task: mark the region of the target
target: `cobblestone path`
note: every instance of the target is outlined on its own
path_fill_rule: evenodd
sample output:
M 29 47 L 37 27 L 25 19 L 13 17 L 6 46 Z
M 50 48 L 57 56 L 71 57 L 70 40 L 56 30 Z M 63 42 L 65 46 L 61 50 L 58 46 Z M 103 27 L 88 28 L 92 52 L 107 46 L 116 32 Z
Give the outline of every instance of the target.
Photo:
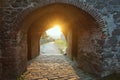
M 56 46 L 55 46 L 53 42 L 52 42 L 45 44 L 41 46 L 41 55 L 40 55 L 36 58 L 30 61 L 28 65 L 27 70 L 21 77 L 19 80 L 99 80 L 97 79 L 93 76 L 89 75 L 91 74 L 86 73 L 78 68 L 76 62 L 70 60 L 68 57 L 61 54 L 60 53 L 60 52 Z
M 75 72 L 71 65 L 67 62 L 64 56 L 65 55 L 60 54 L 60 52 L 56 46 L 55 46 L 53 42 L 52 42 L 42 45 L 41 50 L 41 55 L 40 55 L 36 58 L 29 62 L 29 64 L 27 68 L 27 70 L 21 78 L 23 80 L 80 80 L 80 79 L 76 73 Z
M 30 62 L 30 64 L 27 69 L 27 72 L 24 73 L 24 80 L 80 80 L 78 76 L 76 74 L 73 68 L 68 64 L 63 55 L 41 55 L 39 56 L 35 59 Z

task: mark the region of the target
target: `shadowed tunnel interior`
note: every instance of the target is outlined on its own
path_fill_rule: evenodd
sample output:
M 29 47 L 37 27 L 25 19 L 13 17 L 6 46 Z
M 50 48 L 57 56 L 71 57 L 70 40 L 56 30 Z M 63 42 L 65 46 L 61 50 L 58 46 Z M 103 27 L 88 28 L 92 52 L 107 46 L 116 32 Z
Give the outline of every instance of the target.
M 99 45 L 97 42 L 98 39 L 99 41 L 101 34 L 100 29 L 95 19 L 87 13 L 80 9 L 74 6 L 66 4 L 56 3 L 58 4 L 52 4 L 38 9 L 33 12 L 31 13 L 33 14 L 29 14 L 27 21 L 29 22 L 25 23 L 26 24 L 31 24 L 29 28 L 27 33 L 28 35 L 27 40 L 28 50 L 27 54 L 28 56 L 28 60 L 29 60 L 39 55 L 40 50 L 39 47 L 40 47 L 39 43 L 40 37 L 44 31 L 45 32 L 48 29 L 52 27 L 53 25 L 57 24 L 61 25 L 62 32 L 63 32 L 65 36 L 68 43 L 68 46 L 67 55 L 72 59 L 78 60 L 78 63 L 80 63 L 79 60 L 83 59 L 86 53 L 86 55 L 92 54 L 96 54 L 94 55 L 95 57 L 97 53 L 100 53 L 95 51 L 97 47 L 93 46 L 96 45 L 100 46 Z M 98 68 L 95 73 L 98 74 L 100 70 Z M 83 55 L 82 58 L 79 59 L 78 56 L 81 57 L 79 56 Z M 84 68 L 84 64 L 79 64 Z M 88 69 L 88 72 L 92 72 L 94 71 L 89 71 Z M 98 63 L 100 60 L 99 59 L 98 57 Z M 99 62 L 99 66 L 100 68 L 100 64 Z M 83 63 L 85 61 L 81 62 Z M 82 54 L 85 53 L 84 55 Z M 26 22 L 26 20 L 24 21 Z M 99 49 L 101 49 L 100 47 Z

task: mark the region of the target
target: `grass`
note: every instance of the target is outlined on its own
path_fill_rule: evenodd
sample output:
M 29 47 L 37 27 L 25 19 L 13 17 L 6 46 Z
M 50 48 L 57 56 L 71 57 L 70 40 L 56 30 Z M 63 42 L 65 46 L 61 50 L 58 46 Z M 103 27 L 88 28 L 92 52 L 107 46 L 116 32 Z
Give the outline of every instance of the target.
M 57 39 L 56 41 L 55 39 L 55 44 L 59 49 L 62 53 L 64 53 L 67 47 L 67 44 L 65 40 Z

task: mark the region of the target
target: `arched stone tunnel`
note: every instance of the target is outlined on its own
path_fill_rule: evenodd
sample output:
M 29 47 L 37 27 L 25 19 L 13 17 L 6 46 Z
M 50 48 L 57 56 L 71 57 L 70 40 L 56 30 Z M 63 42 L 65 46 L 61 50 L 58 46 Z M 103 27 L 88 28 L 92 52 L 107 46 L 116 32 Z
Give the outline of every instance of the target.
M 71 2 L 68 0 L 63 0 L 63 3 L 58 0 L 54 1 L 48 2 L 47 1 L 43 4 L 30 8 L 26 8 L 16 19 L 16 24 L 12 27 L 17 27 L 12 29 L 14 30 L 9 30 L 10 34 L 9 33 L 8 37 L 12 36 L 9 42 L 5 41 L 5 37 L 2 41 L 4 45 L 5 46 L 1 45 L 5 49 L 1 49 L 2 57 L 1 64 L 2 62 L 2 67 L 0 72 L 2 76 L 0 77 L 3 79 L 15 79 L 23 73 L 26 69 L 27 62 L 32 59 L 39 55 L 40 49 L 39 41 L 41 36 L 43 32 L 50 28 L 55 24 L 60 24 L 63 32 L 66 38 L 68 45 L 67 54 L 71 59 L 76 60 L 80 68 L 90 73 L 101 76 L 103 71 L 103 58 L 102 56 L 104 41 L 106 37 L 103 31 L 104 26 L 105 28 L 105 23 L 101 15 L 94 9 L 86 5 L 83 5 L 80 1 L 76 2 L 76 1 Z M 4 35 L 8 33 L 3 33 Z M 3 30 L 5 30 L 4 27 Z M 15 73 L 10 73 L 13 72 Z
M 30 59 L 34 58 L 39 55 L 39 42 L 41 34 L 47 29 L 51 28 L 52 25 L 56 24 L 60 24 L 62 27 L 63 32 L 65 35 L 67 39 L 68 45 L 67 55 L 71 56 L 69 57 L 76 60 L 79 63 L 80 67 L 89 72 L 94 73 L 98 75 L 100 75 L 102 70 L 102 64 L 101 66 L 102 59 L 100 49 L 101 51 L 102 46 L 99 42 L 101 39 L 102 32 L 98 23 L 97 22 L 91 15 L 80 9 L 79 8 L 72 5 L 60 3 L 54 3 L 56 4 L 51 4 L 37 9 L 33 11 L 27 16 L 25 17 L 19 30 L 18 31 L 18 37 L 17 35 L 18 40 L 16 41 L 19 41 L 17 46 L 16 48 L 17 52 L 16 52 L 17 62 L 17 64 L 19 60 L 19 63 L 17 67 L 19 69 L 18 73 L 22 73 L 24 70 L 26 66 L 27 60 L 32 60 Z M 89 65 L 90 68 L 86 67 Z M 87 60 L 88 58 L 88 62 Z M 22 39 L 19 39 L 20 38 Z

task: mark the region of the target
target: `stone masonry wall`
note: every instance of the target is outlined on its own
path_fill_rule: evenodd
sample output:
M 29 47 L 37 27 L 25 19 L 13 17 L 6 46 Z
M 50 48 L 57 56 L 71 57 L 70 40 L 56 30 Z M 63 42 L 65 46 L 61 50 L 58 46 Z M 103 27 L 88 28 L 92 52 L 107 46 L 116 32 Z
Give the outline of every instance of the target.
M 0 55 L 2 55 L 2 59 L 0 56 L 0 75 L 3 69 L 4 69 L 6 73 L 3 74 L 11 76 L 9 74 L 9 70 L 7 70 L 13 67 L 8 65 L 20 65 L 16 63 L 18 62 L 13 63 L 13 61 L 17 61 L 16 59 L 16 55 L 18 54 L 15 54 L 17 42 L 20 42 L 15 40 L 19 39 L 16 36 L 18 35 L 16 31 L 19 29 L 18 23 L 22 20 L 18 18 L 19 15 L 23 13 L 23 11 L 27 9 L 27 8 L 31 8 L 39 4 L 39 5 L 43 5 L 47 3 L 45 2 L 49 2 L 48 1 L 52 3 L 57 1 L 59 2 L 59 0 L 5 0 L 2 2 L 6 2 L 4 6 L 5 7 L 0 7 L 0 17 L 1 19 L 1 14 L 5 14 L 3 15 L 2 16 L 2 24 L 0 20 Z M 119 72 L 120 70 L 120 0 L 60 0 L 61 2 L 65 2 L 68 1 L 72 3 L 77 4 L 77 1 L 81 1 L 82 4 L 86 5 L 86 4 L 95 9 L 100 13 L 105 20 L 107 25 L 107 28 L 102 28 L 106 36 L 105 43 L 103 49 L 102 55 L 103 59 L 103 63 L 104 71 L 105 71 L 103 76 L 107 75 L 112 72 Z M 10 59 L 12 61 L 7 61 L 8 58 L 8 60 Z M 14 77 L 8 77 L 12 79 Z M 17 70 L 18 69 L 14 69 L 13 71 Z M 24 15 L 20 17 L 22 18 Z M 23 57 L 22 55 L 20 58 Z M 20 36 L 22 36 L 21 34 Z M 2 65 L 2 69 L 1 68 Z M 18 73 L 14 73 L 16 74 Z M 17 75 L 13 75 L 15 76 Z M 2 64 L 1 63 L 2 61 Z
M 107 22 L 107 28 L 104 29 L 106 36 L 105 43 L 103 49 L 103 60 L 104 70 L 105 72 L 103 76 L 107 75 L 112 72 L 120 72 L 120 0 L 80 0 L 83 2 L 91 6 L 92 6 L 98 10 L 98 13 L 99 11 Z
M 2 21 L 3 12 L 2 5 L 3 7 L 3 2 L 1 0 L 0 5 L 0 78 L 1 80 L 2 70 L 2 62 L 1 57 L 2 59 L 2 50 L 1 45 L 2 39 L 1 41 L 1 36 L 2 32 L 1 34 Z
M 78 41 L 79 39 L 78 43 L 79 43 L 78 47 L 78 51 L 77 60 L 79 61 L 77 61 L 80 68 L 87 72 L 94 74 L 97 76 L 101 76 L 101 73 L 103 69 L 102 64 L 102 56 L 101 54 L 102 50 L 102 46 L 104 41 L 101 40 L 101 31 L 99 31 L 99 28 L 95 27 L 93 28 L 88 29 L 90 30 L 83 29 L 85 30 L 79 30 L 79 37 Z
M 2 17 L 1 13 L 2 15 L 2 10 L 0 8 L 0 27 L 1 25 L 1 17 L 2 19 L 1 15 Z M 0 76 L 1 76 L 1 71 L 2 73 L 1 69 L 2 71 L 2 65 L 1 60 L 0 61 Z M 0 47 L 0 59 L 1 59 L 1 53 L 2 55 L 1 49 Z M 1 4 L 2 4 L 0 1 L 0 6 L 1 8 Z M 1 39 L 0 41 L 1 43 Z M 1 77 L 0 77 L 0 78 L 1 78 Z

